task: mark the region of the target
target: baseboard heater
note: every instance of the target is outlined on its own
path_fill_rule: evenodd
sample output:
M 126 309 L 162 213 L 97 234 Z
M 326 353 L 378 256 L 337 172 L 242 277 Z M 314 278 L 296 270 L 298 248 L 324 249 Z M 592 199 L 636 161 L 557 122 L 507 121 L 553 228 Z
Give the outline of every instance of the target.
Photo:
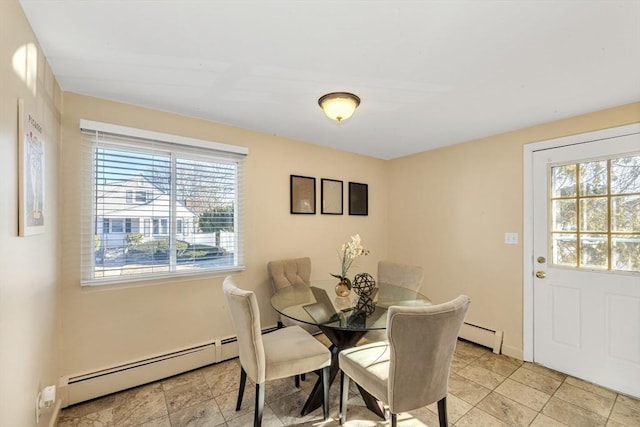
M 237 337 L 231 336 L 198 345 L 135 361 L 91 372 L 61 378 L 59 389 L 62 400 L 63 407 L 106 395 L 166 378 L 195 369 L 233 358 L 238 356 Z M 263 334 L 271 331 L 276 328 L 263 329 Z
M 480 326 L 464 322 L 460 331 L 459 337 L 465 340 L 470 341 L 491 349 L 496 354 L 501 354 L 503 335 L 503 331 L 496 331 Z

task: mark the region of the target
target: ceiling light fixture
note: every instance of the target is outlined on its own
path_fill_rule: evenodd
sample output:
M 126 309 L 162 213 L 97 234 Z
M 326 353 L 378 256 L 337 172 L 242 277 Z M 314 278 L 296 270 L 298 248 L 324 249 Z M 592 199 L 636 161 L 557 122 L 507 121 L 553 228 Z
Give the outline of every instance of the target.
M 340 122 L 351 117 L 355 110 L 360 105 L 360 98 L 352 93 L 344 92 L 332 92 L 334 93 L 329 93 L 319 98 L 318 103 L 323 110 L 326 116 L 331 119 Z

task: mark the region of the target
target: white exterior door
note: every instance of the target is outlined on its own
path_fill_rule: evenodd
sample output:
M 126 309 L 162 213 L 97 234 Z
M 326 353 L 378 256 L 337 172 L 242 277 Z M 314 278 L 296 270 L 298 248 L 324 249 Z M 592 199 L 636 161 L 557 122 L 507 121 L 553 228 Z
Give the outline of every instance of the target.
M 533 222 L 533 362 L 636 397 L 640 397 L 640 133 L 636 133 L 592 141 L 572 139 L 570 145 L 533 152 L 532 162 Z

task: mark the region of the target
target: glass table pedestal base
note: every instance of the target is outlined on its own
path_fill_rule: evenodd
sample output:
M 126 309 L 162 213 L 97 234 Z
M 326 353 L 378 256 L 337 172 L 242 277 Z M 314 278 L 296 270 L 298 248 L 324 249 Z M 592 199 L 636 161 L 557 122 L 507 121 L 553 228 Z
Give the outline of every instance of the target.
M 338 354 L 341 350 L 355 346 L 362 337 L 367 331 L 347 330 L 343 330 L 327 327 L 319 326 L 322 331 L 332 343 L 330 349 L 332 356 L 329 379 L 330 385 L 334 382 L 339 370 L 338 361 Z M 322 406 L 323 393 L 321 376 L 319 376 L 301 412 L 303 416 Z M 368 409 L 377 414 L 380 418 L 384 419 L 384 409 L 381 403 L 374 397 L 358 385 L 359 390 Z

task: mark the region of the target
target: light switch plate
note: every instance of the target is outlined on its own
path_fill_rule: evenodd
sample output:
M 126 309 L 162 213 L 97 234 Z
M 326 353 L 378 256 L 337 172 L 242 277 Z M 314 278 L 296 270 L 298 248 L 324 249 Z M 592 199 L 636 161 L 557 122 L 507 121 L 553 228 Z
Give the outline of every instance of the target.
M 505 244 L 518 244 L 518 233 L 510 232 L 506 232 L 504 235 L 504 240 Z

